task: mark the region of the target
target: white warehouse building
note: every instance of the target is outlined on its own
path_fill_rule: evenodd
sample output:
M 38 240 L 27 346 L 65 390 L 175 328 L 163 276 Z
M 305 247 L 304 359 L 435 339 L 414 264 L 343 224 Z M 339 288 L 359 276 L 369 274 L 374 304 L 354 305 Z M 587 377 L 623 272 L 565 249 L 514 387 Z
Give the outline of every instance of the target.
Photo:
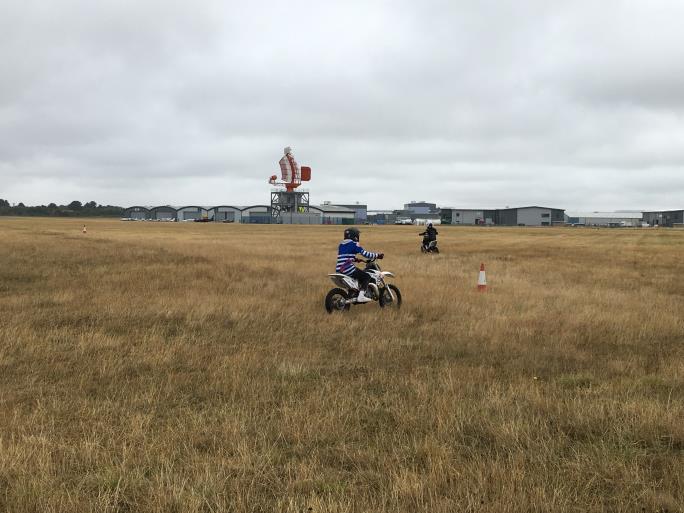
M 640 227 L 643 219 L 643 214 L 639 212 L 574 212 L 570 211 L 565 213 L 566 223 L 573 226 L 616 227 Z

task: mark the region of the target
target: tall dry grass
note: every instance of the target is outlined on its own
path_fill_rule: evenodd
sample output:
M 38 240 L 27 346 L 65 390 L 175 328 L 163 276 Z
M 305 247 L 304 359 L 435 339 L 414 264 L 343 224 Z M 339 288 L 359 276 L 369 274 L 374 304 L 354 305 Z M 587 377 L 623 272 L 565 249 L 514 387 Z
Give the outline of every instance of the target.
M 355 308 L 346 316 L 327 316 L 322 305 L 342 228 L 88 221 L 88 235 L 80 234 L 82 220 L 0 219 L 0 512 L 361 512 L 680 511 L 684 510 L 684 232 L 660 230 L 506 229 L 440 228 L 441 256 L 420 255 L 414 227 L 363 227 L 362 243 L 386 253 L 384 267 L 395 272 L 405 300 L 401 312 L 382 312 L 375 304 Z M 480 261 L 487 265 L 489 293 L 474 292 Z

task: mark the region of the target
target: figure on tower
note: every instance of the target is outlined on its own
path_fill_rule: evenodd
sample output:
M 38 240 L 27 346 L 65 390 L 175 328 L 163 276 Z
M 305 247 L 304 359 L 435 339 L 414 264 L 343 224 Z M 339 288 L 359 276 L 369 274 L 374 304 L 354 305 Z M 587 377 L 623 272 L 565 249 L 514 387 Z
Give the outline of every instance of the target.
M 284 148 L 284 155 L 279 162 L 281 173 L 282 181 L 278 181 L 277 176 L 273 174 L 268 181 L 273 185 L 279 185 L 284 186 L 288 192 L 291 192 L 301 185 L 301 181 L 309 181 L 311 178 L 311 171 L 310 167 L 304 166 L 300 167 L 292 154 L 292 150 L 289 146 Z
M 271 214 L 273 223 L 294 222 L 295 215 L 309 213 L 309 192 L 305 190 L 296 190 L 304 181 L 311 181 L 311 168 L 306 166 L 299 166 L 292 153 L 290 146 L 284 148 L 284 155 L 279 162 L 281 173 L 281 181 L 276 175 L 272 175 L 269 180 L 270 184 L 278 187 L 271 191 Z

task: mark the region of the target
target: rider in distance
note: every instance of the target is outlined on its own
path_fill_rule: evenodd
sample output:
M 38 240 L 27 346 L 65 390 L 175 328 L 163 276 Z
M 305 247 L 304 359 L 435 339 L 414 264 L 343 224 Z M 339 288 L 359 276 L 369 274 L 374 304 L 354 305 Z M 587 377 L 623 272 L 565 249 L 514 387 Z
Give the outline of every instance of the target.
M 437 240 L 438 231 L 434 228 L 432 223 L 428 223 L 427 227 L 425 231 L 418 235 L 423 236 L 423 242 L 422 242 L 424 249 L 428 249 L 430 242 Z

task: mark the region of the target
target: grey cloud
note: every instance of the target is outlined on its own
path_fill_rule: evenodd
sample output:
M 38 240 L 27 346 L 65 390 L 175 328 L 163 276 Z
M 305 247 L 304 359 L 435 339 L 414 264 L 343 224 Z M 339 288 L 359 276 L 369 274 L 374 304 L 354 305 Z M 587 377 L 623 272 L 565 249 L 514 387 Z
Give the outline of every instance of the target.
M 312 198 L 364 202 L 386 209 L 416 198 L 463 206 L 552 203 L 571 208 L 618 208 L 677 204 L 684 188 L 678 173 L 684 163 L 683 73 L 684 41 L 678 26 L 684 10 L 677 2 L 658 1 L 643 5 L 625 1 L 556 3 L 547 1 L 423 2 L 368 2 L 324 3 L 300 0 L 286 4 L 271 1 L 186 3 L 70 0 L 53 4 L 9 1 L 0 21 L 2 70 L 0 84 L 0 197 L 27 202 L 67 201 L 76 193 L 104 203 L 248 203 L 268 200 L 266 177 L 275 172 L 283 145 L 293 145 L 299 162 L 313 166 Z

